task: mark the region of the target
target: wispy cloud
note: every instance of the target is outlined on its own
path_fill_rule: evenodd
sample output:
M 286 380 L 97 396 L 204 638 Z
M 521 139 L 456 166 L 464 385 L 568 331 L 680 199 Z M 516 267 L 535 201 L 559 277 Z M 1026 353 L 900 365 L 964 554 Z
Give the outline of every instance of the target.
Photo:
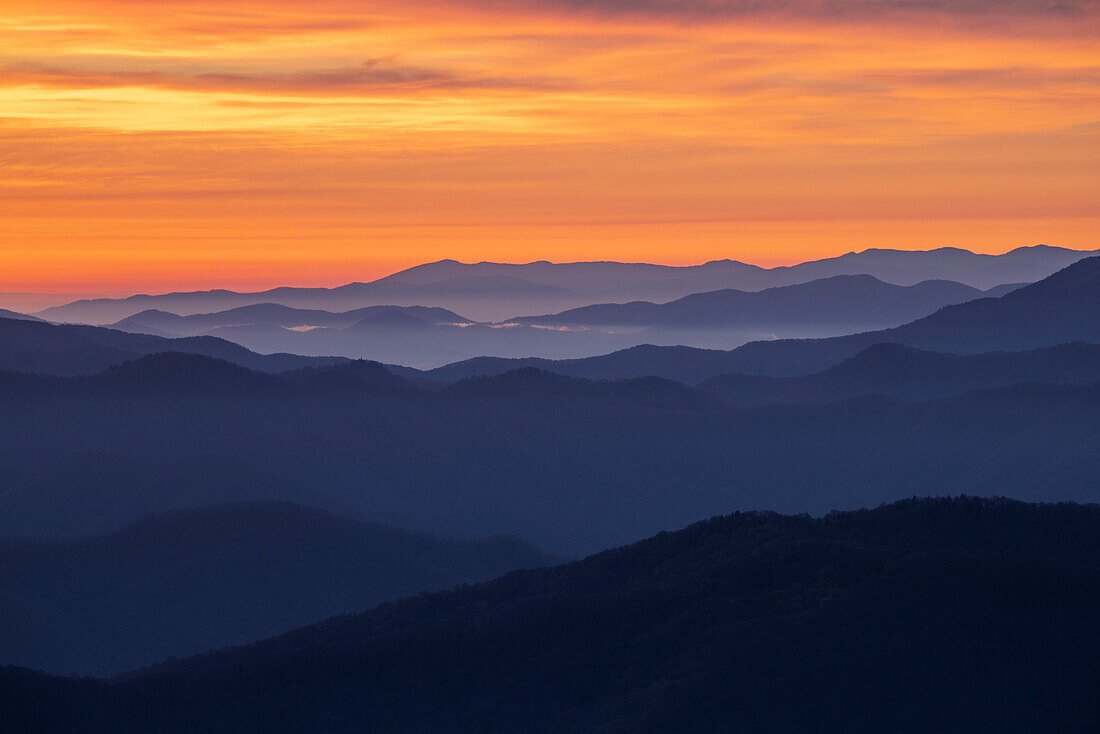
M 334 92 L 360 92 L 395 89 L 407 92 L 417 89 L 505 89 L 509 88 L 550 89 L 560 85 L 553 80 L 543 79 L 520 80 L 494 76 L 472 77 L 442 70 L 396 64 L 392 59 L 376 58 L 352 66 L 284 72 L 254 73 L 228 71 L 184 73 L 149 70 L 134 70 L 65 68 L 33 63 L 11 64 L 0 67 L 0 86 L 27 85 L 42 85 L 74 89 L 140 86 L 199 91 L 231 91 L 255 93 L 292 93 L 325 95 Z
M 996 248 L 1027 243 L 1043 222 L 1059 224 L 1044 240 L 1091 247 L 1100 228 L 1065 224 L 1100 219 L 1094 184 L 1100 177 L 1100 0 L 766 0 L 240 0 L 231 4 L 210 0 L 9 0 L 0 23 L 0 252 L 11 291 L 67 276 L 72 282 L 230 272 L 268 282 L 297 278 L 312 262 L 334 279 L 352 264 L 435 259 L 736 258 L 772 262 L 862 246 L 958 244 Z M 1008 223 L 1022 216 L 1037 224 L 1032 231 Z
M 648 17 L 687 21 L 785 18 L 789 20 L 852 23 L 880 22 L 909 23 L 977 22 L 987 28 L 1014 19 L 1045 23 L 1085 23 L 1095 31 L 1098 26 L 1098 3 L 1094 0 L 443 0 L 452 3 L 499 11 L 524 12 L 552 10 L 601 15 Z

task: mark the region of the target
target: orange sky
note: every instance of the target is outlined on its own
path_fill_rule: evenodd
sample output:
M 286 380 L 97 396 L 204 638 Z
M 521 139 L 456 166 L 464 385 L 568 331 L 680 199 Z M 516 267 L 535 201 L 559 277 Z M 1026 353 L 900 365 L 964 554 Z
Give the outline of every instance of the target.
M 334 285 L 441 258 L 505 261 L 615 259 L 683 264 L 728 257 L 769 265 L 873 247 L 925 248 L 954 245 L 991 253 L 1040 242 L 1084 249 L 1100 248 L 1100 9 L 1096 0 L 913 0 L 907 4 L 861 0 L 436 0 L 95 1 L 7 0 L 0 22 L 0 291 L 124 292 L 217 287 L 258 288 L 279 284 Z

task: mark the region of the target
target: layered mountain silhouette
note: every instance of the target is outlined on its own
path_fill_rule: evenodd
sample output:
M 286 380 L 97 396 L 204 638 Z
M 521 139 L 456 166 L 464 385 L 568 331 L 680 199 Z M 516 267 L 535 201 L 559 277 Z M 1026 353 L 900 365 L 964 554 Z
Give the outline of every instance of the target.
M 375 306 L 339 313 L 317 310 L 296 309 L 273 303 L 263 303 L 214 313 L 183 316 L 156 310 L 145 311 L 111 325 L 119 330 L 143 333 L 157 332 L 177 337 L 203 335 L 217 328 L 252 326 L 277 326 L 287 328 L 349 327 L 359 325 L 395 323 L 393 319 L 408 318 L 396 324 L 470 324 L 470 320 L 446 309 L 421 307 Z
M 784 267 L 768 269 L 730 260 L 716 261 L 697 266 L 677 267 L 637 263 L 596 262 L 555 264 L 543 261 L 519 265 L 492 263 L 465 264 L 450 260 L 418 266 L 369 283 L 352 283 L 332 289 L 283 287 L 256 293 L 240 293 L 224 290 L 133 296 L 123 299 L 87 299 L 44 310 L 37 315 L 52 321 L 111 324 L 151 308 L 181 315 L 208 313 L 254 304 L 275 303 L 300 309 L 346 311 L 372 305 L 437 306 L 456 311 L 479 321 L 497 321 L 518 315 L 554 312 L 599 302 L 668 301 L 694 293 L 724 289 L 753 291 L 837 276 L 868 274 L 891 284 L 911 285 L 930 280 L 953 280 L 983 290 L 1006 283 L 1034 282 L 1091 253 L 1038 245 L 1020 248 L 998 256 L 977 254 L 951 247 L 928 251 L 871 250 Z
M 873 510 L 830 514 L 822 519 L 747 512 L 716 518 L 563 566 L 511 573 L 488 583 L 427 595 L 307 627 L 256 644 L 176 661 L 108 682 L 54 677 L 8 667 L 0 675 L 0 693 L 7 702 L 0 719 L 12 731 L 247 732 L 295 731 L 460 732 L 644 731 L 761 732 L 1091 731 L 1100 725 L 1093 684 L 1100 674 L 1100 637 L 1094 615 L 1100 587 L 1100 507 L 960 498 L 906 501 Z
M 742 374 L 720 375 L 704 381 L 696 387 L 703 392 L 735 405 L 759 405 L 771 403 L 821 403 L 872 394 L 885 395 L 904 400 L 927 400 L 974 390 L 1026 383 L 1087 384 L 1100 383 L 1100 344 L 1075 343 L 1019 352 L 995 352 L 964 356 L 924 351 L 902 345 L 885 343 L 875 345 L 825 371 L 801 377 L 781 378 Z
M 690 384 L 694 384 L 713 376 L 734 371 L 729 351 L 680 346 L 663 346 L 644 344 L 597 356 L 571 359 L 477 357 L 423 371 L 423 378 L 443 383 L 451 383 L 471 377 L 499 375 L 517 369 L 532 368 L 564 375 L 597 380 L 629 379 L 647 376 L 657 376 Z
M 575 354 L 598 353 L 630 342 L 630 338 L 596 333 L 566 334 L 517 324 L 479 324 L 446 309 L 422 307 L 374 306 L 341 313 L 290 308 L 276 304 L 259 304 L 216 313 L 181 316 L 157 310 L 145 311 L 114 324 L 111 328 L 129 332 L 174 337 L 207 335 L 225 339 L 262 353 L 289 353 L 319 356 L 338 355 L 414 365 L 434 366 L 477 354 L 528 354 L 532 353 Z
M 545 316 L 520 317 L 515 320 L 521 323 L 550 326 L 617 326 L 649 328 L 725 328 L 747 330 L 821 329 L 848 332 L 899 324 L 927 315 L 943 306 L 983 297 L 983 291 L 951 281 L 926 281 L 910 286 L 895 286 L 868 275 L 841 275 L 797 285 L 771 288 L 756 292 L 725 290 L 693 294 L 664 304 L 645 302 L 594 305 Z
M 67 378 L 9 374 L 0 379 L 0 517 L 11 532 L 86 532 L 82 522 L 58 518 L 89 518 L 88 527 L 103 531 L 143 513 L 213 501 L 275 498 L 320 507 L 340 514 L 464 537 L 512 533 L 554 553 L 575 556 L 727 510 L 765 507 L 795 512 L 857 507 L 920 493 L 998 493 L 1023 499 L 1100 500 L 1093 477 L 1100 471 L 1100 385 L 1023 384 L 973 392 L 929 402 L 900 402 L 877 396 L 825 404 L 735 408 L 686 386 L 655 378 L 597 383 L 531 370 L 462 381 L 446 389 L 422 388 L 370 364 L 267 375 L 201 357 L 169 354 L 150 357 L 96 376 Z M 233 457 L 231 466 L 207 469 L 208 457 Z M 265 477 L 279 477 L 264 495 Z
M 657 377 L 649 377 L 611 381 L 593 381 L 559 375 L 534 368 L 522 368 L 496 376 L 467 378 L 445 388 L 443 393 L 448 397 L 496 400 L 509 397 L 521 400 L 548 398 L 567 400 L 573 398 L 620 401 L 628 403 L 681 410 L 707 410 L 715 405 L 706 395 L 683 384 Z
M 121 299 L 85 299 L 46 309 L 39 314 L 50 321 L 70 321 L 94 324 L 109 324 L 149 310 L 156 310 L 183 315 L 203 314 L 262 304 L 276 304 L 300 310 L 321 310 L 343 312 L 374 306 L 417 307 L 441 307 L 458 311 L 468 311 L 483 319 L 501 318 L 519 310 L 528 312 L 553 307 L 562 307 L 586 301 L 585 297 L 566 288 L 534 282 L 520 278 L 495 275 L 454 274 L 441 276 L 438 280 L 421 284 L 401 281 L 392 277 L 368 283 L 352 283 L 334 288 L 281 287 L 256 293 L 242 293 L 220 290 L 152 295 L 141 294 Z
M 315 503 L 329 505 L 322 489 L 302 484 L 279 473 L 264 470 L 237 457 L 217 451 L 155 462 L 117 448 L 73 452 L 59 457 L 43 456 L 36 466 L 16 478 L 6 476 L 0 499 L 5 511 L 0 516 L 0 537 L 66 537 L 99 534 L 120 529 L 148 515 L 173 509 L 231 502 L 270 500 L 292 500 L 312 496 Z
M 928 316 L 898 327 L 831 338 L 757 341 L 729 351 L 645 345 L 597 357 L 568 360 L 523 359 L 515 360 L 480 358 L 429 370 L 428 376 L 438 380 L 456 380 L 467 376 L 491 374 L 528 366 L 580 377 L 607 379 L 654 375 L 692 384 L 723 373 L 736 373 L 785 377 L 809 374 L 831 367 L 877 343 L 897 343 L 925 350 L 970 354 L 999 350 L 1014 351 L 1041 348 L 1074 341 L 1100 343 L 1100 257 L 1091 257 L 1079 261 L 1041 281 L 1014 290 L 998 298 L 983 298 L 945 307 Z
M 488 579 L 515 568 L 548 565 L 553 559 L 532 546 L 506 536 L 467 542 L 448 540 L 376 524 L 358 522 L 297 504 L 265 502 L 198 508 L 149 517 L 111 534 L 67 540 L 0 540 L 0 661 L 66 674 L 109 675 L 169 658 L 251 641 L 338 614 L 355 611 L 412 594 Z
M 664 284 L 670 293 L 680 289 L 675 298 L 697 292 L 731 288 L 757 290 L 842 275 L 869 274 L 893 284 L 911 285 L 930 280 L 955 280 L 983 290 L 1005 283 L 1032 282 L 1097 251 L 1078 251 L 1041 245 L 1018 248 L 1001 255 L 984 255 L 957 248 L 947 247 L 924 251 L 874 249 L 769 269 L 729 259 L 682 267 L 635 263 L 603 262 L 553 263 L 542 261 L 524 264 L 491 263 L 487 262 L 468 264 L 446 260 L 414 267 L 387 277 L 377 282 L 400 282 L 422 285 L 460 276 L 500 276 L 521 278 L 532 282 L 566 288 L 582 293 L 642 291 L 657 284 Z
M 521 317 L 501 323 L 481 324 L 442 308 L 375 306 L 342 313 L 297 309 L 270 303 L 242 307 L 222 312 L 182 316 L 154 310 L 142 312 L 112 325 L 114 329 L 174 337 L 207 335 L 225 338 L 262 353 L 278 352 L 322 356 L 334 354 L 430 368 L 476 354 L 509 358 L 587 356 L 642 342 L 704 346 L 735 346 L 763 336 L 825 336 L 899 324 L 930 313 L 944 305 L 983 297 L 983 291 L 949 281 L 928 281 L 912 286 L 892 286 L 869 276 L 838 276 L 799 285 L 780 287 L 757 292 L 725 291 L 697 294 L 664 305 L 644 302 L 590 306 L 544 317 Z
M 43 320 L 34 316 L 13 311 L 6 309 L 0 308 L 0 318 L 4 319 L 8 319 L 32 321 L 41 321 Z
M 184 352 L 213 357 L 264 372 L 280 372 L 310 365 L 333 364 L 348 360 L 340 357 L 310 357 L 291 354 L 258 354 L 230 341 L 209 336 L 170 339 L 156 335 L 133 333 L 98 327 L 75 325 L 56 325 L 35 321 L 0 318 L 0 370 L 29 372 L 53 375 L 69 375 L 92 374 L 141 356 L 162 352 Z
M 398 394 L 416 389 L 419 376 L 417 371 L 365 360 L 355 360 L 331 366 L 307 367 L 282 373 L 281 377 L 293 383 L 324 392 L 345 391 L 355 394 L 361 394 L 365 392 L 378 392 L 388 394 Z

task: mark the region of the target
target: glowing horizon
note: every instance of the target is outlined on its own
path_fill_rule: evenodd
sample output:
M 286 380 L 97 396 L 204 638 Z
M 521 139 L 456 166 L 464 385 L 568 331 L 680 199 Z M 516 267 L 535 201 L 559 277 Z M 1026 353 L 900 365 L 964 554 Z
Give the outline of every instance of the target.
M 991 254 L 1040 243 L 1077 249 L 1100 248 L 1100 52 L 1100 11 L 1094 2 L 923 0 L 902 4 L 852 0 L 758 3 L 741 0 L 563 0 L 417 0 L 396 9 L 378 0 L 248 0 L 228 8 L 206 0 L 16 1 L 0 20 L 0 215 L 4 221 L 2 291 L 111 293 L 329 285 L 369 280 L 427 261 L 623 260 L 683 264 L 730 258 L 770 267 L 871 248 L 928 249 L 949 245 Z

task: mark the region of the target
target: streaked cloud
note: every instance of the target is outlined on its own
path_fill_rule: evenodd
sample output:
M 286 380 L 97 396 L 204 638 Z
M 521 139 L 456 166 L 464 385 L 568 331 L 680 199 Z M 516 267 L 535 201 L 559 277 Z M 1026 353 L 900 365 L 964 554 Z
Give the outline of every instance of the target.
M 246 0 L 230 5 L 203 0 L 12 1 L 0 24 L 0 209 L 7 290 L 30 290 L 65 277 L 77 287 L 179 278 L 172 286 L 270 284 L 307 277 L 332 283 L 427 259 L 572 259 L 596 257 L 684 261 L 730 257 L 771 262 L 869 246 L 950 244 L 1003 250 L 1039 237 L 1051 244 L 1093 246 L 1100 212 L 1092 190 L 1100 176 L 1100 67 L 1096 2 L 854 1 L 415 0 L 400 5 L 373 0 Z M 206 271 L 223 274 L 226 280 L 196 282 Z
M 368 59 L 354 66 L 275 73 L 204 72 L 191 74 L 156 71 L 48 67 L 35 64 L 16 64 L 0 67 L 0 84 L 7 86 L 38 85 L 78 89 L 112 87 L 156 87 L 200 91 L 240 91 L 252 93 L 294 93 L 321 95 L 332 92 L 355 92 L 399 89 L 403 94 L 417 89 L 498 88 L 551 88 L 555 85 L 550 80 L 517 80 L 498 77 L 468 78 L 443 70 L 396 65 L 389 59 Z
M 865 18 L 900 13 L 930 13 L 969 16 L 1007 14 L 1065 17 L 1087 16 L 1096 10 L 1095 0 L 515 0 L 506 3 L 502 0 L 468 0 L 469 4 L 496 8 L 504 5 L 519 9 L 546 6 L 624 13 L 679 14 L 713 16 L 749 16 L 783 14 L 805 17 Z

